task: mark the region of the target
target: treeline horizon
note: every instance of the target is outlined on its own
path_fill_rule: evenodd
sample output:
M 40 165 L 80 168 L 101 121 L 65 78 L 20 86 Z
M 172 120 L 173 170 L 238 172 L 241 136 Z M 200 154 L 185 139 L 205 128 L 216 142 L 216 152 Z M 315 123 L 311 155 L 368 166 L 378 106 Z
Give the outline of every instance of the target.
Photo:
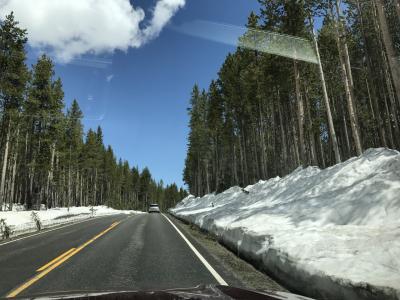
M 183 176 L 191 194 L 199 196 L 213 192 L 220 192 L 232 186 L 245 186 L 277 176 L 284 176 L 300 166 L 314 165 L 325 168 L 358 155 L 368 148 L 383 147 L 400 150 L 400 6 L 398 2 L 389 0 L 353 1 L 325 0 L 321 1 L 305 0 L 300 1 L 270 0 L 258 0 L 261 7 L 258 13 L 250 13 L 246 27 L 259 32 L 264 30 L 304 38 L 312 42 L 316 51 L 321 57 L 321 66 L 239 47 L 227 56 L 220 69 L 217 77 L 206 90 L 195 85 L 192 91 L 188 112 L 190 117 L 187 157 Z M 314 22 L 317 18 L 323 22 L 316 33 Z M 247 32 L 241 39 L 252 38 Z
M 14 203 L 24 204 L 28 209 L 39 208 L 43 203 L 48 208 L 78 206 L 105 205 L 118 209 L 147 210 L 149 203 L 158 203 L 163 210 L 173 206 L 188 194 L 183 188 L 178 188 L 175 183 L 165 186 L 162 180 L 156 181 L 146 166 L 142 171 L 137 167 L 130 167 L 128 162 L 116 157 L 111 145 L 104 145 L 102 130 L 100 126 L 95 130 L 89 129 L 85 134 L 82 123 L 83 114 L 76 99 L 64 113 L 65 104 L 61 78 L 55 78 L 54 64 L 48 56 L 42 55 L 31 70 L 27 67 L 25 47 L 27 40 L 27 31 L 20 28 L 12 13 L 0 25 L 0 128 L 1 132 L 0 145 L 0 209 L 11 209 Z

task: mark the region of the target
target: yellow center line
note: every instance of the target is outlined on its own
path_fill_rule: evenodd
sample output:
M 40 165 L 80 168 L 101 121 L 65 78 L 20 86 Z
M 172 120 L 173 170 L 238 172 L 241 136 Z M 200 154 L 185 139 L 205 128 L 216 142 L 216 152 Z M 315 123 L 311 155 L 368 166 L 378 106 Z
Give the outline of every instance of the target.
M 12 291 L 5 297 L 10 298 L 11 298 L 16 296 L 26 289 L 45 276 L 70 258 L 79 252 L 91 243 L 100 237 L 108 232 L 119 224 L 121 222 L 115 222 L 109 227 L 105 230 L 101 232 L 97 235 L 77 248 L 67 254 L 61 258 L 59 256 L 59 259 L 55 262 L 43 270 L 43 271 L 27 281 L 23 284 Z
M 76 249 L 77 248 L 71 248 L 71 249 L 65 252 L 48 263 L 35 271 L 39 272 L 42 271 L 51 265 L 55 263 L 70 253 Z

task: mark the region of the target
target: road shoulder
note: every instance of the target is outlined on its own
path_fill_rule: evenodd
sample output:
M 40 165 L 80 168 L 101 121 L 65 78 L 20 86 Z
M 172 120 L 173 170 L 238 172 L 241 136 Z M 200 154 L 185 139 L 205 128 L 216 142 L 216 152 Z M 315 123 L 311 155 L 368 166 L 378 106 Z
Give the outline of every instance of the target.
M 287 290 L 265 274 L 259 271 L 250 264 L 242 260 L 233 253 L 223 246 L 214 238 L 210 235 L 201 231 L 200 229 L 193 225 L 187 224 L 171 215 L 167 215 L 170 220 L 179 228 L 186 237 L 211 264 L 217 271 L 228 283 L 230 285 L 243 288 L 276 291 L 287 291 Z

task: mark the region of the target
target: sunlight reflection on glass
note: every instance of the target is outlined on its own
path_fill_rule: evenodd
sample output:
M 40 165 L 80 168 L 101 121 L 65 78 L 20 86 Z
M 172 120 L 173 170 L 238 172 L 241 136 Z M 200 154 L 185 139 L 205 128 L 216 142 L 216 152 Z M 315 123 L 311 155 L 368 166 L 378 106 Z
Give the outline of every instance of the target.
M 245 27 L 230 25 L 199 20 L 186 23 L 179 26 L 173 26 L 172 29 L 181 33 L 192 36 L 201 38 L 212 41 L 221 43 L 235 47 L 237 46 L 248 49 L 255 50 L 262 52 L 317 64 L 318 62 L 314 48 L 311 41 L 302 38 L 261 30 L 249 29 Z

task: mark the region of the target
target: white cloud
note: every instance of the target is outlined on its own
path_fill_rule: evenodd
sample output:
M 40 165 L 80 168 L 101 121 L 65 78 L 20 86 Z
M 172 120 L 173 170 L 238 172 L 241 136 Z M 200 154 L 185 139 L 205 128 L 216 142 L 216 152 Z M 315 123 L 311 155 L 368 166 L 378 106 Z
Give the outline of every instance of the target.
M 169 21 L 175 14 L 179 9 L 185 5 L 185 0 L 163 0 L 157 2 L 155 7 L 153 11 L 153 17 L 150 22 L 150 25 L 144 29 L 144 33 L 147 38 L 153 38 L 158 36 L 162 29 Z
M 111 74 L 107 76 L 106 79 L 107 82 L 110 83 L 114 77 L 114 74 Z
M 145 19 L 145 11 L 139 7 L 133 7 L 128 0 L 36 0 L 32 1 L 20 0 L 0 0 L 0 19 L 4 19 L 5 15 L 13 11 L 21 26 L 28 29 L 29 44 L 34 48 L 43 51 L 50 51 L 59 61 L 68 62 L 87 53 L 99 54 L 104 53 L 111 53 L 117 49 L 125 51 L 130 47 L 138 48 L 150 40 L 156 38 L 178 10 L 185 5 L 185 0 L 158 0 L 152 11 L 152 16 L 145 26 L 140 26 Z

